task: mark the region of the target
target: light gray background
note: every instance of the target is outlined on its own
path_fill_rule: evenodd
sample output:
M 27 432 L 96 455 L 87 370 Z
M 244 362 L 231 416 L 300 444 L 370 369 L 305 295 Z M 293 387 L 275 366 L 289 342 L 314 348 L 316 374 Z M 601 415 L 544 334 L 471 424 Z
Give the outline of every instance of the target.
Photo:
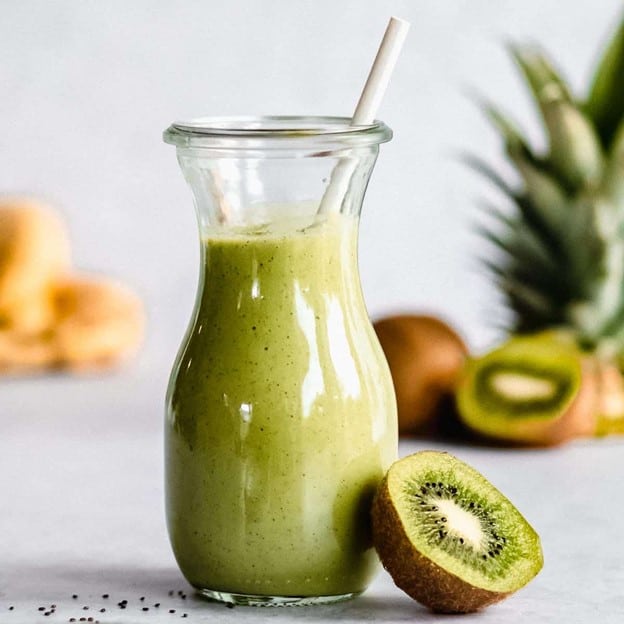
M 544 40 L 576 88 L 585 84 L 600 41 L 622 4 L 616 0 L 296 1 L 62 1 L 0 0 L 0 192 L 28 192 L 47 199 L 66 214 L 73 239 L 75 263 L 83 270 L 105 272 L 126 280 L 144 296 L 149 316 L 148 340 L 140 357 L 120 373 L 99 377 L 56 377 L 0 381 L 0 623 L 34 622 L 34 603 L 59 603 L 58 622 L 77 614 L 69 596 L 76 590 L 87 605 L 108 590 L 118 599 L 142 595 L 162 600 L 168 589 L 184 587 L 168 547 L 163 520 L 161 430 L 163 396 L 170 365 L 191 311 L 197 275 L 197 237 L 190 195 L 177 168 L 173 149 L 161 142 L 161 131 L 176 117 L 205 114 L 317 113 L 350 114 L 390 13 L 409 19 L 413 27 L 379 115 L 396 131 L 393 142 L 384 146 L 365 203 L 361 234 L 361 270 L 366 299 L 373 316 L 401 309 L 430 310 L 447 316 L 480 349 L 497 337 L 491 326 L 494 291 L 474 265 L 480 246 L 469 230 L 477 198 L 490 192 L 481 180 L 456 163 L 456 155 L 467 148 L 502 166 L 499 142 L 464 93 L 473 86 L 513 110 L 537 140 L 540 132 L 527 96 L 502 47 L 507 38 Z M 618 440 L 587 442 L 547 452 L 507 452 L 449 447 L 483 471 L 519 505 L 543 536 L 547 566 L 539 578 L 517 597 L 477 619 L 494 622 L 621 622 L 624 618 L 621 521 L 624 445 Z M 365 599 L 328 610 L 235 613 L 194 602 L 190 607 L 196 620 L 277 619 L 410 621 L 428 617 L 382 575 Z M 101 622 L 155 621 L 152 613 L 143 618 L 135 603 L 124 619 L 108 613 Z M 403 447 L 403 454 L 423 446 L 414 442 Z M 17 605 L 9 619 L 7 604 Z
M 379 1 L 375 0 L 159 1 L 0 1 L 0 192 L 25 191 L 48 199 L 69 217 L 77 264 L 84 269 L 108 271 L 130 281 L 146 298 L 151 319 L 150 354 L 171 356 L 188 318 L 196 283 L 197 245 L 191 198 L 178 171 L 173 148 L 161 143 L 161 131 L 175 118 L 200 114 L 325 113 L 350 115 L 390 13 L 411 21 L 411 31 L 379 115 L 396 131 L 393 142 L 383 146 L 365 203 L 361 234 L 361 268 L 364 291 L 372 315 L 403 309 L 431 310 L 446 315 L 480 348 L 493 338 L 488 319 L 494 301 L 492 288 L 474 266 L 478 245 L 469 228 L 478 198 L 489 191 L 485 183 L 457 162 L 456 154 L 470 149 L 494 162 L 501 158 L 500 142 L 466 96 L 468 88 L 476 88 L 514 111 L 535 137 L 539 130 L 531 105 L 503 47 L 505 40 L 544 40 L 575 86 L 585 85 L 598 43 L 618 14 L 619 0 L 529 0 Z

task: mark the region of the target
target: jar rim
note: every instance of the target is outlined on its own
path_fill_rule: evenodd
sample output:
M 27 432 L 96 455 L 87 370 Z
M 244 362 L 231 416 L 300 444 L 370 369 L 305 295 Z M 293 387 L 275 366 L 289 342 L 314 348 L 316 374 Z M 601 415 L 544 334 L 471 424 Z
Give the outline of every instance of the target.
M 392 139 L 392 131 L 384 122 L 377 120 L 370 124 L 362 125 L 352 125 L 349 117 L 325 116 L 272 115 L 267 116 L 211 116 L 175 121 L 163 134 L 164 141 L 180 148 L 257 148 L 261 149 L 305 147 L 318 144 L 326 145 L 331 144 L 337 148 L 380 144 Z

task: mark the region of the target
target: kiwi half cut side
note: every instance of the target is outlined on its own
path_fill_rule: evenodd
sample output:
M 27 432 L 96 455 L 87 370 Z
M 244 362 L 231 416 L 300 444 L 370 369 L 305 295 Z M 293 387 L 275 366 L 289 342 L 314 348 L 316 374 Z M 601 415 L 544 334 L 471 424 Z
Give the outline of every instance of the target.
M 549 335 L 534 335 L 513 338 L 484 357 L 471 359 L 466 364 L 458 387 L 457 404 L 460 417 L 470 428 L 487 437 L 524 444 L 553 445 L 570 438 L 591 434 L 595 427 L 593 392 L 583 384 L 582 357 L 576 348 Z
M 407 457 L 393 464 L 377 491 L 372 508 L 372 520 L 374 543 L 384 567 L 388 570 L 397 586 L 413 598 L 436 612 L 455 613 L 473 612 L 503 599 L 529 582 L 544 565 L 539 537 L 517 509 L 480 473 L 451 455 L 433 451 L 423 451 Z

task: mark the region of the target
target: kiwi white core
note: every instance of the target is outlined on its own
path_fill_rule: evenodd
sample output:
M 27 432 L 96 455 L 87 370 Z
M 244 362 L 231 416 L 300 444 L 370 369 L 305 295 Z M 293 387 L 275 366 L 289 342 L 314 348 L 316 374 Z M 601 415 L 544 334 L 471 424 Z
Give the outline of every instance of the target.
M 507 399 L 515 401 L 549 399 L 556 393 L 557 387 L 555 383 L 551 380 L 546 379 L 513 372 L 500 372 L 491 376 L 490 383 L 494 390 L 500 395 Z
M 440 515 L 447 518 L 447 523 L 448 531 L 464 539 L 466 543 L 476 550 L 481 549 L 483 536 L 483 531 L 479 519 L 471 513 L 460 506 L 452 499 L 435 499 L 431 498 L 431 504 L 438 507 Z

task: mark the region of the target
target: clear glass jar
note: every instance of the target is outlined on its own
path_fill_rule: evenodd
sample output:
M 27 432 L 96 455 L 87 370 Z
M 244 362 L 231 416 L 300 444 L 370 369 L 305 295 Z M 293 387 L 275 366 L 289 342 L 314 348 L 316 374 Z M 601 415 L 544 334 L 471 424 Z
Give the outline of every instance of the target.
M 357 263 L 357 229 L 362 200 L 381 143 L 390 139 L 392 133 L 382 122 L 352 128 L 348 119 L 323 117 L 268 117 L 260 118 L 202 119 L 170 126 L 164 139 L 177 147 L 178 161 L 193 193 L 201 237 L 201 273 L 195 309 L 172 372 L 166 404 L 166 507 L 171 544 L 182 572 L 193 586 L 211 598 L 241 604 L 307 604 L 347 599 L 366 589 L 379 567 L 370 537 L 368 512 L 374 490 L 397 453 L 397 426 L 395 400 L 390 375 L 363 302 Z

